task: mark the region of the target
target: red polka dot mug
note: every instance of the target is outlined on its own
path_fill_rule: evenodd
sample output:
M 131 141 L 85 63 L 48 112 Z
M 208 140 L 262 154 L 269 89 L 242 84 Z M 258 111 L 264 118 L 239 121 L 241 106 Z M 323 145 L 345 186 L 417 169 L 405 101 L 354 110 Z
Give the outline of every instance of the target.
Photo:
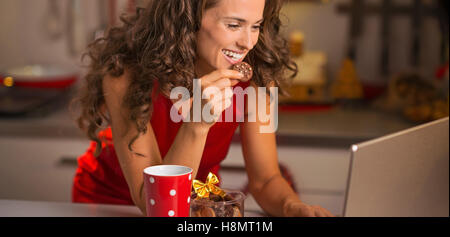
M 146 201 L 146 211 L 148 217 L 189 217 L 190 207 L 190 198 L 192 182 L 192 169 L 184 166 L 170 165 L 161 165 L 157 166 L 152 166 L 144 169 L 144 186 Z

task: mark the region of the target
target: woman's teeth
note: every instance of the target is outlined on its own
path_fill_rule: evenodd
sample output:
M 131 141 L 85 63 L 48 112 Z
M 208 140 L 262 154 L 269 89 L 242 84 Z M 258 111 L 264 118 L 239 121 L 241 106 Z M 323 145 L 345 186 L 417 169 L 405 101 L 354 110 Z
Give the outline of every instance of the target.
M 226 50 L 222 50 L 224 54 L 231 58 L 235 61 L 237 61 L 241 59 L 244 55 L 245 54 L 238 54 L 231 51 Z

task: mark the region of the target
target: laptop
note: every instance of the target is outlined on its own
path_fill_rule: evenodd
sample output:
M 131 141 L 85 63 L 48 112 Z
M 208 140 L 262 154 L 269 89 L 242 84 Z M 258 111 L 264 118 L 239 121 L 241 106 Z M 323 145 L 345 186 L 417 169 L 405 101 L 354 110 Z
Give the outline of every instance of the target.
M 449 117 L 443 119 L 432 122 L 390 135 L 352 146 L 350 166 L 344 206 L 343 216 L 348 217 L 449 217 Z

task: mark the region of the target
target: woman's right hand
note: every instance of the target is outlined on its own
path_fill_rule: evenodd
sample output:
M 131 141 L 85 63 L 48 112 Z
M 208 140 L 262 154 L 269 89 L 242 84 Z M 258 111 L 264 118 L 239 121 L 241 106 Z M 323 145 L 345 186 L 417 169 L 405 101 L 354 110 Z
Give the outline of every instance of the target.
M 204 76 L 194 83 L 199 83 L 194 87 L 201 88 L 201 94 L 200 98 L 190 98 L 190 112 L 190 118 L 188 125 L 200 130 L 207 131 L 217 122 L 224 110 L 225 110 L 232 104 L 233 92 L 232 87 L 242 81 L 246 81 L 243 75 L 237 71 L 226 69 L 220 69 Z M 183 111 L 183 117 L 185 117 L 185 111 Z

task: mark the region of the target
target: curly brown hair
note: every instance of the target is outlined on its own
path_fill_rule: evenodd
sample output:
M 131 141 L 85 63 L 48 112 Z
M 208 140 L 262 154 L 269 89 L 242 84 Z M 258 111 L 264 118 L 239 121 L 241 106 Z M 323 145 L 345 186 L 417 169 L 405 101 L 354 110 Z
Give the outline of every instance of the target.
M 152 108 L 151 93 L 155 80 L 159 83 L 159 92 L 168 97 L 172 88 L 180 86 L 187 88 L 192 91 L 193 81 L 195 77 L 194 66 L 197 59 L 196 40 L 196 33 L 200 29 L 203 15 L 205 11 L 216 6 L 220 0 L 150 0 L 146 8 L 137 8 L 136 13 L 131 15 L 124 14 L 120 18 L 123 23 L 121 26 L 110 28 L 103 38 L 99 38 L 90 44 L 82 58 L 88 56 L 90 60 L 87 73 L 85 77 L 85 86 L 76 100 L 81 107 L 81 114 L 77 120 L 79 128 L 83 130 L 91 140 L 97 142 L 96 157 L 101 153 L 101 141 L 97 136 L 97 132 L 105 122 L 109 126 L 110 120 L 103 114 L 102 107 L 105 103 L 102 85 L 103 78 L 107 75 L 114 77 L 120 77 L 127 70 L 130 82 L 123 103 L 124 108 L 129 109 L 129 119 L 136 127 L 138 132 L 129 143 L 128 147 L 130 151 L 133 143 L 139 136 L 147 131 L 147 125 L 151 117 Z M 280 87 L 286 78 L 286 70 L 292 71 L 292 79 L 297 73 L 297 66 L 291 59 L 286 40 L 280 34 L 281 22 L 279 15 L 284 0 L 265 0 L 264 19 L 257 45 L 249 53 L 245 60 L 254 67 L 254 83 L 261 87 L 267 87 L 273 85 Z

